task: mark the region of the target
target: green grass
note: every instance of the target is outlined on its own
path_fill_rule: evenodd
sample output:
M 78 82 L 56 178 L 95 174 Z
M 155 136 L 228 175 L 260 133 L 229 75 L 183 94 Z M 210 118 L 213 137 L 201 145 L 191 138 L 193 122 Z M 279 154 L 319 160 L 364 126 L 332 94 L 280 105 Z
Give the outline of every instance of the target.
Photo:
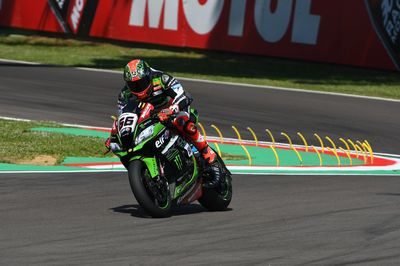
M 6 30 L 0 37 L 0 58 L 23 60 L 51 64 L 79 67 L 87 67 L 120 70 L 131 59 L 140 57 L 146 59 L 153 67 L 167 72 L 176 76 L 234 82 L 295 88 L 391 98 L 400 100 L 400 76 L 398 72 L 381 71 L 327 64 L 289 60 L 266 57 L 241 55 L 232 53 L 216 52 L 132 43 L 109 44 L 109 43 L 58 38 L 9 34 Z
M 61 134 L 54 134 L 39 132 L 33 132 L 29 131 L 30 128 L 39 127 L 62 127 L 52 122 L 27 122 L 3 120 L 0 119 L 0 162 L 5 163 L 22 163 L 20 161 L 31 160 L 38 156 L 48 155 L 56 159 L 56 164 L 60 164 L 66 156 L 74 156 L 81 157 L 85 156 L 104 157 L 103 153 L 105 149 L 104 146 L 104 139 L 89 137 L 80 137 Z

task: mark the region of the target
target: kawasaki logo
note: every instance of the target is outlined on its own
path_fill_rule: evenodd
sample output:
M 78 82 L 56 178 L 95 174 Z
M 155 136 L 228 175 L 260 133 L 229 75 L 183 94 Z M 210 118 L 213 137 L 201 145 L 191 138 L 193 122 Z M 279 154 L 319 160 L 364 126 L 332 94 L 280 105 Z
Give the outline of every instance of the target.
M 377 33 L 397 68 L 400 69 L 400 0 L 365 0 L 365 1 L 369 14 L 371 20 Z

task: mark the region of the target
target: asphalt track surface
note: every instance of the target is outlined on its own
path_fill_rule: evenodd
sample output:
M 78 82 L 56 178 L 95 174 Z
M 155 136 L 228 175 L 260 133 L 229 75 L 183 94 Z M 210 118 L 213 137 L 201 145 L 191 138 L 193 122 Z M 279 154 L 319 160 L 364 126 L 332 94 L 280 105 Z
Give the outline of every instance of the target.
M 152 219 L 145 216 L 133 197 L 125 173 L 62 173 L 58 174 L 0 174 L 0 265 L 251 265 L 398 265 L 400 261 L 400 181 L 398 177 L 362 176 L 233 176 L 234 196 L 229 210 L 224 212 L 207 212 L 196 203 L 174 211 L 174 216 L 167 219 Z M 187 81 L 182 81 L 183 85 L 193 94 L 204 125 L 215 124 L 228 136 L 232 136 L 230 125 L 235 125 L 243 129 L 250 125 L 261 137 L 266 127 L 276 134 L 276 139 L 281 131 L 294 135 L 299 130 L 310 139 L 315 131 L 323 136 L 367 139 L 378 152 L 398 153 L 400 145 L 399 125 L 400 103 L 367 99 L 275 90 Z M 100 126 L 110 126 L 109 115 L 115 113 L 115 98 L 122 83 L 120 75 L 57 67 L 20 65 L 0 62 L 0 115 L 23 118 Z

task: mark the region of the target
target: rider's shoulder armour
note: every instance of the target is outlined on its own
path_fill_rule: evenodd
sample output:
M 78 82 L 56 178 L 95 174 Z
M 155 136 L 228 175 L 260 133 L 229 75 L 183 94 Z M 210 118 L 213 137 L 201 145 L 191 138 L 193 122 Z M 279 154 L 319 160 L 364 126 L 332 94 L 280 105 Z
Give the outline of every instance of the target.
M 152 72 L 152 74 L 151 72 L 153 82 L 156 81 L 162 83 L 158 85 L 160 85 L 166 90 L 171 89 L 174 84 L 177 83 L 176 79 L 170 75 L 164 72 L 158 70 L 152 69 L 151 68 Z
M 162 83 L 166 85 L 167 85 L 169 81 L 171 78 L 172 77 L 166 74 L 162 74 L 161 79 Z

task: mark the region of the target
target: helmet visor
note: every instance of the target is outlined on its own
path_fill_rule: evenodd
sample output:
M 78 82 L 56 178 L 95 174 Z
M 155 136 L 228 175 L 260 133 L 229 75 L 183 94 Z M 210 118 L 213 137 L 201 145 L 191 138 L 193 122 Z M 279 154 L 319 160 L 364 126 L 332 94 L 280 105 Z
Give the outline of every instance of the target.
M 137 93 L 141 92 L 145 90 L 149 87 L 150 83 L 150 78 L 146 76 L 147 77 L 143 77 L 143 78 L 136 81 L 127 81 L 126 83 L 129 89 L 133 92 Z

